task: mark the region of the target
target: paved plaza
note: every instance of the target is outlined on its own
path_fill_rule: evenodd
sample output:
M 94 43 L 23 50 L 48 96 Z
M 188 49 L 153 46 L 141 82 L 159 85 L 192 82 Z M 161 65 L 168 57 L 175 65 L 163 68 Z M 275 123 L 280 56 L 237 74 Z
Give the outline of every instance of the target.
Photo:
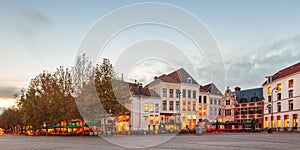
M 300 145 L 300 133 L 275 133 L 271 134 L 263 133 L 223 133 L 219 134 L 206 134 L 201 136 L 187 135 L 176 136 L 166 135 L 157 135 L 135 136 L 116 136 L 103 138 L 97 137 L 85 137 L 77 136 L 79 137 L 49 136 L 24 136 L 4 135 L 0 136 L 0 150 L 52 150 L 65 149 L 76 150 L 74 149 L 86 150 L 103 149 L 108 150 L 121 149 L 119 150 L 132 149 L 139 147 L 147 148 L 151 150 L 184 149 L 190 149 L 192 150 L 201 149 L 205 150 L 210 149 L 260 149 L 270 149 L 274 150 L 291 149 L 299 149 Z

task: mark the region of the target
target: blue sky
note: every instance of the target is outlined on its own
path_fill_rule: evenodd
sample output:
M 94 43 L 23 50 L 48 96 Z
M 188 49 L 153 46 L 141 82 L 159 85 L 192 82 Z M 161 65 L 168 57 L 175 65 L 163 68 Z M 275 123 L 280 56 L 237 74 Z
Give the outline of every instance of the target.
M 229 0 L 217 1 L 213 1 L 209 0 L 205 1 L 191 0 L 187 1 L 175 1 L 153 1 L 176 5 L 188 11 L 200 19 L 202 23 L 206 26 L 214 37 L 219 46 L 220 52 L 222 53 L 226 69 L 227 77 L 225 84 L 231 87 L 240 86 L 244 89 L 255 87 L 259 87 L 264 80 L 264 76 L 272 74 L 292 64 L 299 62 L 300 55 L 299 51 L 300 29 L 300 16 L 299 1 L 266 0 L 262 1 L 257 0 L 249 1 L 244 0 L 238 1 Z M 143 1 L 89 1 L 77 0 L 67 1 L 53 0 L 49 1 L 29 0 L 25 1 L 11 0 L 2 0 L 0 3 L 0 16 L 1 20 L 0 27 L 0 49 L 1 53 L 0 58 L 1 62 L 0 67 L 1 71 L 0 78 L 0 97 L 9 99 L 11 93 L 16 92 L 19 88 L 27 86 L 30 80 L 43 70 L 53 70 L 59 66 L 64 66 L 68 67 L 73 65 L 78 47 L 82 39 L 91 26 L 106 14 L 117 8 Z M 147 27 L 141 27 L 134 30 L 155 31 L 163 31 L 160 33 L 169 33 L 172 35 L 176 35 L 176 33 L 166 30 Z M 151 74 L 169 73 L 173 68 L 165 66 L 164 69 L 153 71 Z M 197 77 L 202 85 L 213 81 L 209 78 Z M 147 82 L 151 76 L 147 77 L 133 75 L 131 78 L 142 78 L 138 80 Z M 141 73 L 140 68 L 131 72 L 135 74 Z M 176 36 L 170 36 L 170 40 L 176 40 Z M 114 41 L 122 43 L 122 37 Z M 220 85 L 220 90 L 223 91 L 224 85 Z M 124 32 L 125 37 L 132 34 Z M 138 36 L 133 34 L 132 39 Z M 164 66 L 158 62 L 158 66 Z M 143 67 L 142 63 L 139 67 Z M 177 40 L 181 39 L 179 36 Z

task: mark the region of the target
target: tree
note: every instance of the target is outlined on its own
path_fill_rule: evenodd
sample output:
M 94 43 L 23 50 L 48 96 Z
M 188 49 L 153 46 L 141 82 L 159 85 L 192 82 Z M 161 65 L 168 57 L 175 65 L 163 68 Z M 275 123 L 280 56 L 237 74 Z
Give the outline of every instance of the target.
M 105 111 L 110 113 L 113 115 L 117 116 L 121 114 L 124 114 L 129 112 L 127 108 L 126 109 L 125 104 L 130 102 L 130 94 L 129 90 L 126 90 L 126 86 L 125 82 L 122 81 L 117 78 L 112 65 L 109 60 L 104 58 L 102 63 L 101 65 L 97 65 L 94 69 L 94 76 L 95 84 L 99 99 L 104 108 Z
M 77 56 L 76 60 L 75 65 L 72 69 L 73 85 L 74 90 L 73 93 L 74 97 L 78 97 L 76 96 L 79 95 L 81 90 L 84 85 L 88 83 L 93 71 L 92 64 L 88 57 L 87 57 L 85 53 L 84 53 L 81 55 Z

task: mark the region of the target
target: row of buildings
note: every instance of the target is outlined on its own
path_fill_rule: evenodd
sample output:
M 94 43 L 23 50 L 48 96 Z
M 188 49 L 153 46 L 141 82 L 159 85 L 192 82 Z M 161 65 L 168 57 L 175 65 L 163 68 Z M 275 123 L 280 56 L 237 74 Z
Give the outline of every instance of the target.
M 132 111 L 129 115 L 120 116 L 117 121 L 117 131 L 142 130 L 157 132 L 162 129 L 169 131 L 177 131 L 187 129 L 195 129 L 199 122 L 209 123 L 217 121 L 222 122 L 230 122 L 245 123 L 255 121 L 257 128 L 276 128 L 279 130 L 290 130 L 299 128 L 298 120 L 300 111 L 300 87 L 298 83 L 300 80 L 300 63 L 299 63 L 279 71 L 271 76 L 267 76 L 266 82 L 262 84 L 262 87 L 258 88 L 242 90 L 238 86 L 232 91 L 228 86 L 223 95 L 213 83 L 203 86 L 198 83 L 187 71 L 182 68 L 171 73 L 154 77 L 153 81 L 143 87 L 143 86 L 137 83 L 130 83 L 129 86 L 132 96 L 131 104 L 127 107 Z

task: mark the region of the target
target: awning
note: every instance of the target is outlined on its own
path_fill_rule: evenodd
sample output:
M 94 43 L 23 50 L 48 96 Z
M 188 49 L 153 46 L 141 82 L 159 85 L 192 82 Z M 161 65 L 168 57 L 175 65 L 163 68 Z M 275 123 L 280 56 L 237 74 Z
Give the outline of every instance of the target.
M 253 122 L 250 120 L 246 120 L 245 124 L 246 123 L 247 124 L 251 124 Z
M 88 126 L 101 126 L 101 121 L 99 120 L 95 120 L 97 121 L 89 121 L 85 124 Z
M 82 128 L 82 126 L 71 125 L 70 126 L 66 126 L 63 128 Z

